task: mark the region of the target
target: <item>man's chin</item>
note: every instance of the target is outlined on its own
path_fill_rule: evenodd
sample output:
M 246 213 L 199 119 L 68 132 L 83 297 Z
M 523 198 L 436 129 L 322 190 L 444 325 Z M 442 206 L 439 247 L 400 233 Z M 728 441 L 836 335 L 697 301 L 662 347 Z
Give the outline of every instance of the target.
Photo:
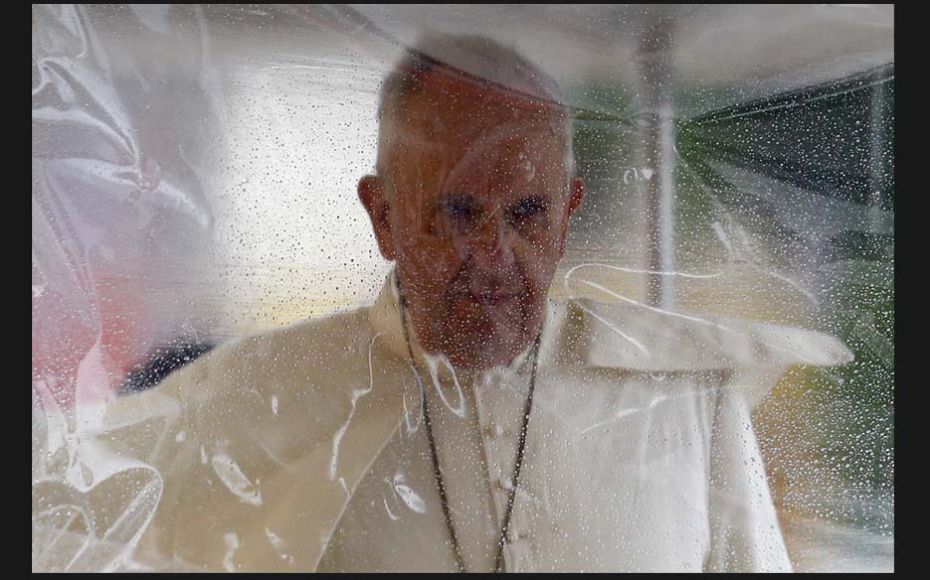
M 525 318 L 526 310 L 518 298 L 489 299 L 487 304 L 474 299 L 463 298 L 452 302 L 446 316 L 438 326 L 436 336 L 440 337 L 439 348 L 456 368 L 466 370 L 484 370 L 497 366 L 508 366 L 513 359 L 531 345 L 536 336 L 526 328 L 529 321 Z

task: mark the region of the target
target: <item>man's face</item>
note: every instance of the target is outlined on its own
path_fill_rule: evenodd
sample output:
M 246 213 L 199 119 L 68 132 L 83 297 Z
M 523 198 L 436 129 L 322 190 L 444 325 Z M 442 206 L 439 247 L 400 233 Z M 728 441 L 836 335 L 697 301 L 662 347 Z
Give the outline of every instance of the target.
M 392 146 L 379 185 L 387 208 L 380 222 L 369 207 L 384 257 L 397 260 L 397 275 L 407 303 L 407 315 L 419 342 L 429 352 L 446 354 L 455 367 L 477 369 L 508 363 L 533 342 L 543 324 L 545 299 L 557 265 L 562 256 L 569 218 L 583 198 L 583 182 L 569 178 L 564 162 L 565 132 L 552 113 L 531 112 L 497 103 L 424 89 L 407 97 L 405 118 Z M 379 226 L 391 231 L 379 234 Z

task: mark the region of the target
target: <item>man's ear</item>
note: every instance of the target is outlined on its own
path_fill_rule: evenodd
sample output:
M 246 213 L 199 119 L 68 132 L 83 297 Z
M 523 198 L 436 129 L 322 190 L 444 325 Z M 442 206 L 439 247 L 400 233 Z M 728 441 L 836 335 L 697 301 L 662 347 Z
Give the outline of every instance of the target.
M 585 187 L 583 179 L 579 177 L 575 177 L 571 183 L 571 197 L 568 206 L 569 216 L 575 212 L 582 204 L 585 194 Z
M 562 228 L 559 244 L 559 254 L 560 260 L 564 255 L 569 223 L 572 215 L 582 204 L 585 194 L 585 188 L 583 179 L 579 177 L 572 178 L 570 186 L 570 198 L 566 206 L 566 212 L 563 217 Z
M 385 184 L 382 178 L 372 175 L 365 175 L 358 183 L 358 195 L 370 218 L 380 252 L 386 260 L 391 261 L 395 259 L 395 251 L 394 240 L 389 203 L 386 196 Z

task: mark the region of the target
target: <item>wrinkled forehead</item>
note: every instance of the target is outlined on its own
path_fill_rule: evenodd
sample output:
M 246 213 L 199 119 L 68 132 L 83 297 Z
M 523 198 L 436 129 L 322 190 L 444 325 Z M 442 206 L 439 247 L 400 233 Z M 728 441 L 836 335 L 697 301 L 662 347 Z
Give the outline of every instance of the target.
M 513 162 L 529 162 L 564 171 L 561 161 L 568 146 L 565 116 L 560 111 L 548 109 L 529 109 L 512 105 L 505 101 L 489 98 L 475 98 L 474 94 L 463 95 L 423 89 L 408 95 L 392 126 L 388 129 L 391 148 L 394 152 L 392 163 L 417 163 L 417 157 L 441 157 L 446 164 L 483 165 Z

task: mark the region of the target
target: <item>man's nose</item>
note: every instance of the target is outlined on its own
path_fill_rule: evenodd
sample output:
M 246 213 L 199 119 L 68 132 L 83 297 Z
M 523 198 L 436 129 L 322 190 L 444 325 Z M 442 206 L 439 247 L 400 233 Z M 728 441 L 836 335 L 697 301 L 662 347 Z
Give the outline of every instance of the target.
M 501 218 L 500 212 L 496 212 L 486 219 L 477 230 L 470 235 L 467 242 L 469 258 L 475 266 L 490 270 L 507 268 L 514 264 L 515 258 L 513 248 L 513 232 L 509 225 Z

